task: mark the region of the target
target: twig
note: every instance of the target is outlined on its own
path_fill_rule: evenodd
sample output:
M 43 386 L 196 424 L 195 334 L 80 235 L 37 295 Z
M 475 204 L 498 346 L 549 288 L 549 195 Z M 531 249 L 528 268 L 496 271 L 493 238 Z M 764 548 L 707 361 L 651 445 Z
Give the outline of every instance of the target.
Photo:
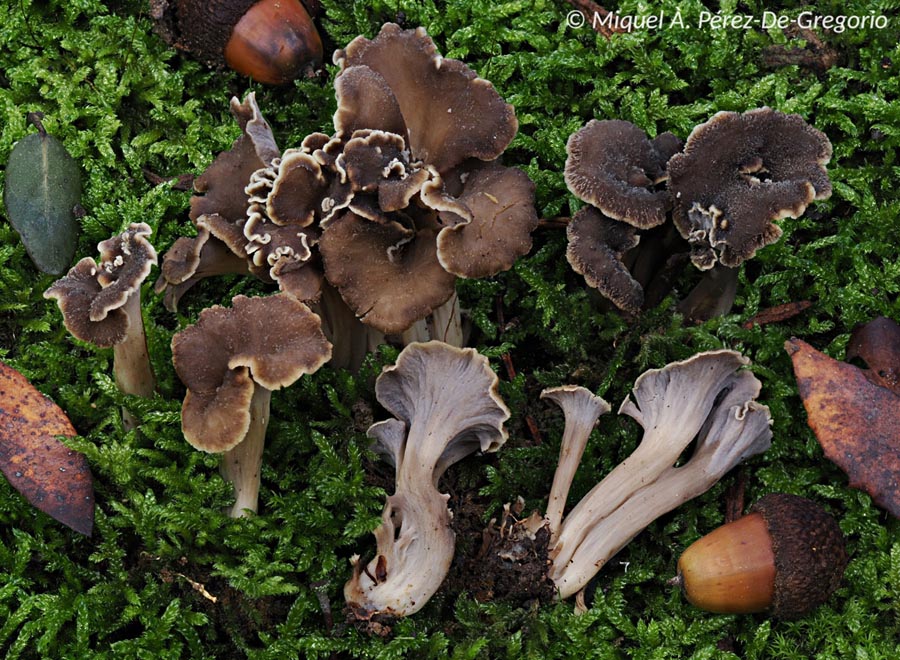
M 193 189 L 194 174 L 186 173 L 173 177 L 164 177 L 157 174 L 146 168 L 143 168 L 143 173 L 146 180 L 153 185 L 157 185 L 171 181 L 177 181 L 173 186 L 173 190 L 188 191 Z
M 311 583 L 310 585 L 318 600 L 323 614 L 326 631 L 330 633 L 334 624 L 331 606 L 327 591 L 328 580 L 322 579 Z
M 837 64 L 840 54 L 837 50 L 828 45 L 811 29 L 798 27 L 800 26 L 794 23 L 783 31 L 790 38 L 799 37 L 807 43 L 804 48 L 781 45 L 772 45 L 765 48 L 762 53 L 762 64 L 769 68 L 776 68 L 789 65 L 796 65 L 807 68 L 820 75 Z
M 782 304 L 762 310 L 742 324 L 743 329 L 751 329 L 756 325 L 764 325 L 770 323 L 783 321 L 794 317 L 810 307 L 812 302 L 805 300 Z
M 567 2 L 577 9 L 585 18 L 595 31 L 608 39 L 614 34 L 628 32 L 631 30 L 620 27 L 616 24 L 616 27 L 609 27 L 606 21 L 599 25 L 594 20 L 595 16 L 603 18 L 613 13 L 591 0 L 567 0 Z
M 746 481 L 746 474 L 742 467 L 737 468 L 737 478 L 727 491 L 725 501 L 725 523 L 740 519 L 743 515 Z
M 557 216 L 552 218 L 543 218 L 539 219 L 537 229 L 565 229 L 571 221 L 571 217 L 565 216 Z
M 530 414 L 526 414 L 524 420 L 534 443 L 538 445 L 542 444 L 542 438 L 537 423 Z M 516 378 L 517 373 L 510 354 L 511 353 L 507 352 L 500 357 L 503 363 L 509 380 L 512 381 Z M 496 296 L 496 311 L 498 324 L 501 336 L 505 325 L 505 321 L 502 304 L 502 296 Z

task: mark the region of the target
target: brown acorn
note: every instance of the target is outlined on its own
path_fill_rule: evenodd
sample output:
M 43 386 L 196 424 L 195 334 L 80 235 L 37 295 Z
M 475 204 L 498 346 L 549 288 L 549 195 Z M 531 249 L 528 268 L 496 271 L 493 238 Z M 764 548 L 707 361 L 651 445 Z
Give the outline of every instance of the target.
M 309 14 L 300 0 L 151 0 L 151 15 L 155 22 L 157 32 L 171 45 L 189 52 L 210 66 L 220 67 L 225 65 L 262 83 L 283 84 L 300 77 L 305 70 L 321 63 L 323 52 L 322 42 Z
M 746 516 L 720 527 L 688 547 L 678 561 L 678 575 L 672 582 L 681 586 L 688 601 L 702 609 L 719 613 L 737 613 L 768 612 L 781 619 L 800 618 L 825 601 L 839 584 L 848 560 L 841 532 L 835 519 L 814 502 L 802 497 L 786 494 L 771 494 L 759 500 Z

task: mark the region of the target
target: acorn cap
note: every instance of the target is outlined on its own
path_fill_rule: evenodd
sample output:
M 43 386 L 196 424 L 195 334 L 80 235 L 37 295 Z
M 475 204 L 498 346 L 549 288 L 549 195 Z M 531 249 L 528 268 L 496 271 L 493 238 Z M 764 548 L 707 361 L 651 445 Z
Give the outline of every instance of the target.
M 198 2 L 194 0 L 178 0 L 176 9 L 178 25 L 191 27 L 180 31 L 179 35 L 182 47 L 191 52 L 208 65 L 213 66 L 224 66 L 223 54 L 234 27 L 251 6 L 255 5 L 259 0 L 209 0 L 205 2 Z
M 749 513 L 760 513 L 765 521 L 772 541 L 776 569 L 774 597 L 771 612 L 780 619 L 795 619 L 801 617 L 825 601 L 839 585 L 848 560 L 842 533 L 835 519 L 816 503 L 800 496 L 778 493 L 765 496 L 752 506 Z
M 323 60 L 321 39 L 302 0 L 149 0 L 150 14 L 156 33 L 171 46 L 189 52 L 209 66 L 219 68 L 227 66 L 264 84 L 283 84 L 296 79 Z

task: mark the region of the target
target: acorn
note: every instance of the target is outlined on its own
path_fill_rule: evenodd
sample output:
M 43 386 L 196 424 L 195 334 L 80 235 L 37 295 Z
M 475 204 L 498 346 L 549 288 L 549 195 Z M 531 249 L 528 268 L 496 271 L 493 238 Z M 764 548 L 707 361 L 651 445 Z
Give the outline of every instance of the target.
M 746 515 L 717 529 L 698 540 L 685 550 L 678 562 L 677 576 L 671 582 L 680 585 L 687 600 L 698 608 L 717 613 L 745 613 L 768 612 L 780 619 L 798 619 L 824 602 L 840 583 L 848 558 L 839 526 L 833 517 L 817 504 L 803 497 L 780 493 L 766 496 L 758 501 Z
M 157 32 L 171 45 L 189 52 L 210 66 L 219 67 L 227 65 L 238 72 L 265 84 L 283 84 L 298 78 L 307 70 L 313 68 L 322 62 L 323 50 L 321 39 L 305 6 L 298 0 L 151 0 L 151 12 Z

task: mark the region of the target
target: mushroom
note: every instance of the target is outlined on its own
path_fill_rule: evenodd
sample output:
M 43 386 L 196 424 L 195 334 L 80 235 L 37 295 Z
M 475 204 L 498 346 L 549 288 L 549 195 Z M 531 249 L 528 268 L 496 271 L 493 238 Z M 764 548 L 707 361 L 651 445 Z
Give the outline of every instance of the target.
M 789 115 L 765 107 L 742 113 L 720 111 L 707 122 L 694 128 L 686 141 L 683 152 L 672 157 L 668 163 L 668 187 L 674 205 L 673 216 L 676 227 L 692 248 L 692 261 L 700 270 L 708 270 L 718 263 L 732 269 L 754 255 L 757 250 L 778 240 L 783 231 L 772 222 L 787 217 L 798 218 L 812 201 L 828 199 L 832 189 L 825 166 L 831 160 L 832 148 L 828 138 L 797 115 Z
M 570 248 L 566 255 L 575 270 L 623 311 L 632 314 L 660 299 L 660 289 L 669 285 L 672 269 L 680 264 L 679 254 L 671 255 L 662 268 L 653 262 L 667 258 L 674 248 L 670 235 L 660 232 L 649 241 L 648 229 L 665 224 L 669 207 L 679 236 L 688 241 L 693 264 L 708 273 L 678 306 L 679 311 L 696 322 L 729 312 L 737 291 L 737 267 L 762 247 L 776 241 L 783 232 L 772 222 L 784 217 L 800 217 L 810 202 L 830 197 L 831 187 L 825 167 L 831 156 L 831 146 L 826 136 L 798 117 L 762 108 L 743 113 L 721 112 L 692 131 L 681 152 L 680 140 L 666 132 L 651 141 L 639 128 L 626 121 L 591 121 L 568 140 L 565 178 L 571 192 L 592 206 L 577 213 L 568 229 Z M 608 218 L 636 228 L 614 230 Z M 665 181 L 668 191 L 656 189 Z
M 335 82 L 339 105 L 334 120 L 336 134 L 329 146 L 341 152 L 335 157 L 318 150 L 312 155 L 333 173 L 334 183 L 323 201 L 322 235 L 319 243 L 326 277 L 362 321 L 387 334 L 401 335 L 404 342 L 435 337 L 461 345 L 458 303 L 454 293 L 455 277 L 486 277 L 510 268 L 515 259 L 531 249 L 530 233 L 538 224 L 533 202 L 534 186 L 523 172 L 499 165 L 496 161 L 517 132 L 514 109 L 501 98 L 491 84 L 459 61 L 442 58 L 423 29 L 405 30 L 387 23 L 373 41 L 360 37 L 335 53 L 334 60 L 341 68 Z M 436 314 L 440 318 L 426 327 L 425 318 Z M 396 292 L 402 292 L 403 304 L 396 304 Z
M 493 86 L 460 61 L 442 58 L 423 29 L 405 30 L 387 23 L 374 40 L 359 37 L 333 55 L 340 69 L 335 81 L 338 109 L 334 116 L 335 134 L 311 133 L 298 148 L 280 153 L 251 93 L 242 105 L 232 99 L 232 109 L 244 133 L 229 152 L 221 154 L 196 182 L 198 193 L 191 201 L 191 218 L 199 229 L 195 244 L 178 243 L 171 252 L 172 268 L 165 267 L 157 288 L 178 287 L 166 301 L 174 301 L 200 275 L 205 255 L 223 246 L 245 261 L 250 272 L 305 302 L 316 305 L 335 345 L 349 347 L 334 352 L 338 366 L 356 368 L 361 348 L 382 341 L 386 333 L 403 344 L 433 338 L 462 346 L 464 335 L 455 283 L 457 277 L 488 277 L 510 268 L 517 257 L 529 252 L 537 217 L 534 207 L 534 186 L 524 172 L 496 162 L 517 131 L 514 109 L 501 98 Z M 346 322 L 352 315 L 362 323 Z
M 540 395 L 542 399 L 552 400 L 564 411 L 565 421 L 564 433 L 561 442 L 559 459 L 549 497 L 545 520 L 550 532 L 550 543 L 555 544 L 559 533 L 569 489 L 591 433 L 599 417 L 611 410 L 610 406 L 605 400 L 592 394 L 585 387 L 566 385 L 545 389 Z
M 681 147 L 681 141 L 671 133 L 662 133 L 652 140 L 636 125 L 623 120 L 592 120 L 568 139 L 565 179 L 570 192 L 590 205 L 577 212 L 567 227 L 568 242 L 567 259 L 575 271 L 584 276 L 587 284 L 628 314 L 637 315 L 645 304 L 645 290 L 659 270 L 657 262 L 673 250 L 668 235 L 653 228 L 661 227 L 667 220 L 671 203 L 665 190 L 659 188 L 666 180 L 666 163 Z
M 214 306 L 202 311 L 197 322 L 174 335 L 172 342 L 173 361 L 176 372 L 187 388 L 182 410 L 182 429 L 186 440 L 197 449 L 213 453 L 223 452 L 221 467 L 223 475 L 234 487 L 236 500 L 230 511 L 231 518 L 257 512 L 261 465 L 272 391 L 290 385 L 303 375 L 315 372 L 331 358 L 331 346 L 322 332 L 320 319 L 306 305 L 284 293 L 271 296 L 252 298 L 239 295 L 232 299 L 232 308 Z
M 353 572 L 344 589 L 346 601 L 357 619 L 364 620 L 387 616 L 407 616 L 421 609 L 440 586 L 449 569 L 453 557 L 455 536 L 450 526 L 451 513 L 447 507 L 448 496 L 437 489 L 440 478 L 449 466 L 475 451 L 494 452 L 506 441 L 507 433 L 503 425 L 510 413 L 498 394 L 498 379 L 489 367 L 487 360 L 472 349 L 459 349 L 440 342 L 409 344 L 400 354 L 394 366 L 386 367 L 375 383 L 378 401 L 395 417 L 372 425 L 367 434 L 375 440 L 375 446 L 395 467 L 396 486 L 393 494 L 389 496 L 382 514 L 382 523 L 374 532 L 377 544 L 377 555 L 365 565 L 356 554 L 351 560 Z
M 641 129 L 630 122 L 619 120 L 592 120 L 568 139 L 566 149 L 565 180 L 570 191 L 577 197 L 597 208 L 610 218 L 627 223 L 637 228 L 647 229 L 660 225 L 667 220 L 666 212 L 670 204 L 665 191 L 653 189 L 666 179 L 666 164 L 671 156 L 680 150 L 682 142 L 670 132 L 662 133 L 651 141 Z
M 140 286 L 158 260 L 156 252 L 147 239 L 153 232 L 147 223 L 132 223 L 125 232 L 99 243 L 100 264 L 90 257 L 83 258 L 64 276 L 44 292 L 44 298 L 57 300 L 66 327 L 73 336 L 102 348 L 113 346 L 113 369 L 117 386 L 123 393 L 143 397 L 151 397 L 155 389 L 155 377 L 150 363 L 140 304 Z M 123 420 L 127 430 L 136 426 L 136 420 L 123 409 Z
M 832 187 L 825 167 L 832 155 L 832 146 L 824 134 L 808 124 L 798 115 L 789 115 L 764 107 L 743 113 L 719 112 L 708 121 L 694 128 L 687 140 L 683 152 L 672 157 L 668 163 L 669 191 L 674 204 L 673 219 L 679 232 L 691 245 L 691 259 L 696 267 L 709 272 L 680 305 L 680 310 L 693 320 L 702 321 L 730 311 L 736 293 L 738 266 L 755 255 L 757 250 L 778 240 L 783 230 L 773 222 L 786 217 L 799 218 L 812 201 L 830 198 Z
M 646 372 L 637 379 L 633 392 L 634 402 L 626 398 L 618 412 L 633 417 L 645 430 L 639 447 L 601 481 L 562 519 L 562 506 L 589 435 L 598 417 L 609 409 L 607 404 L 584 388 L 571 386 L 546 390 L 542 396 L 560 404 L 566 416 L 566 426 L 545 520 L 551 534 L 549 575 L 563 600 L 581 590 L 605 563 L 653 520 L 707 490 L 739 462 L 768 448 L 771 437 L 769 409 L 755 401 L 761 385 L 751 372 L 739 369 L 750 361 L 734 351 L 721 350 L 697 354 L 689 359 Z M 690 442 L 696 441 L 696 448 L 686 464 L 674 466 Z
M 209 230 L 201 224 L 196 237 L 179 237 L 165 253 L 160 275 L 154 287 L 157 293 L 164 293 L 164 306 L 171 311 L 175 311 L 182 296 L 199 280 L 206 277 L 228 274 L 250 274 L 248 263 L 228 248 L 225 243 L 211 236 Z
M 637 315 L 644 304 L 644 289 L 633 276 L 624 262 L 624 255 L 639 244 L 640 238 L 633 226 L 610 219 L 592 206 L 586 206 L 578 211 L 567 226 L 568 245 L 566 256 L 574 271 L 584 277 L 587 284 L 597 290 L 620 309 L 632 315 Z
M 191 199 L 190 219 L 199 228 L 196 238 L 182 237 L 164 254 L 160 277 L 155 284 L 155 292 L 165 292 L 165 305 L 174 312 L 182 295 L 199 280 L 208 276 L 229 273 L 252 273 L 263 278 L 267 277 L 265 269 L 254 268 L 243 248 L 247 242 L 241 238 L 250 202 L 246 189 L 252 175 L 260 169 L 267 168 L 281 155 L 270 127 L 262 115 L 256 102 L 255 93 L 250 92 L 243 103 L 232 97 L 230 108 L 242 131 L 229 150 L 219 154 L 213 162 L 194 182 L 195 195 Z

